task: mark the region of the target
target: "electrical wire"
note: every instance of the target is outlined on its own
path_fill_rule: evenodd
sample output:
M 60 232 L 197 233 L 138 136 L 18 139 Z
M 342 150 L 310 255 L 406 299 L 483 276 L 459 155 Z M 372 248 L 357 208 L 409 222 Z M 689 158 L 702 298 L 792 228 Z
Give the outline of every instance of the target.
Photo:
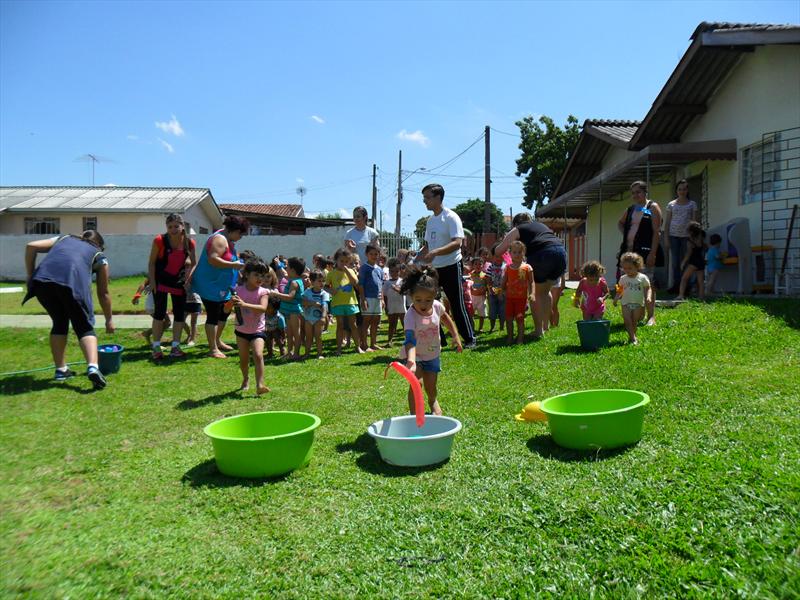
M 501 134 L 517 138 L 521 134 L 515 134 L 499 130 L 494 128 L 495 127 L 490 127 L 490 130 L 495 132 Z

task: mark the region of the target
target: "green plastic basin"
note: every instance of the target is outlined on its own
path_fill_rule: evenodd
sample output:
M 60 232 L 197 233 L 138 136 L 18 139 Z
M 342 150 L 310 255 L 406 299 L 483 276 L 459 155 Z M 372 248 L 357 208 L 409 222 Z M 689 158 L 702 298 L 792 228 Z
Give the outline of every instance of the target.
M 205 427 L 204 433 L 211 438 L 218 470 L 226 475 L 245 478 L 261 478 L 281 475 L 306 465 L 311 459 L 314 433 L 321 422 L 318 416 L 308 413 L 285 411 L 267 411 L 228 417 L 214 422 Z
M 367 433 L 374 438 L 382 460 L 396 466 L 416 467 L 437 464 L 450 458 L 454 435 L 461 430 L 462 424 L 456 419 L 444 416 L 426 415 L 423 427 L 417 427 L 415 415 L 404 415 L 378 421 L 369 426 Z
M 548 417 L 548 422 L 553 440 L 562 447 L 579 450 L 622 447 L 638 442 L 641 438 L 645 405 L 651 401 L 648 395 L 638 391 L 619 389 L 599 389 L 568 393 L 546 399 L 542 402 L 541 409 Z

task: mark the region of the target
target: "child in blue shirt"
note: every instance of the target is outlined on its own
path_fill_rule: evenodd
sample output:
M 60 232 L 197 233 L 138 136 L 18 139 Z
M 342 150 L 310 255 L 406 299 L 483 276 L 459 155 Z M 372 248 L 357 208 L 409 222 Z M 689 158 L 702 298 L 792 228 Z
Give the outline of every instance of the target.
M 365 252 L 367 260 L 359 269 L 359 284 L 364 292 L 361 300 L 363 320 L 361 331 L 361 338 L 364 350 L 373 351 L 382 349 L 377 344 L 377 335 L 382 313 L 381 303 L 383 280 L 383 268 L 377 264 L 380 253 L 380 247 L 373 243 L 369 243 L 366 248 Z M 368 346 L 367 335 L 368 331 L 370 335 Z
M 267 358 L 273 358 L 274 343 L 277 343 L 279 350 L 279 356 L 285 355 L 285 336 L 286 322 L 284 317 L 279 311 L 281 301 L 277 298 L 270 298 L 267 307 L 265 314 L 265 343 L 267 351 Z
M 708 274 L 707 281 L 707 293 L 713 294 L 717 276 L 723 265 L 722 261 L 723 255 L 721 251 L 721 243 L 722 239 L 720 235 L 716 234 L 712 234 L 709 239 L 710 246 L 706 254 L 706 269 Z
M 327 321 L 328 305 L 330 301 L 330 294 L 324 290 L 325 276 L 321 270 L 314 269 L 309 275 L 310 287 L 303 292 L 302 300 L 305 323 L 305 338 L 306 358 L 310 358 L 312 342 L 316 341 L 317 359 L 323 359 L 322 348 L 322 334 L 323 328 Z
M 270 298 L 277 298 L 281 301 L 280 311 L 287 319 L 287 357 L 293 360 L 299 360 L 302 341 L 301 320 L 301 300 L 304 289 L 302 274 L 305 269 L 305 262 L 303 258 L 297 257 L 290 257 L 287 262 L 287 271 L 288 281 L 283 293 L 276 290 L 270 291 Z

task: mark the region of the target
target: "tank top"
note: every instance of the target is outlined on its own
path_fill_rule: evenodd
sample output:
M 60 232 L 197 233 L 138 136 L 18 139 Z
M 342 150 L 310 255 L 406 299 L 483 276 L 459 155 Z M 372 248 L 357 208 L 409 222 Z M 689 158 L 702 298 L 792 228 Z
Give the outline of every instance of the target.
M 526 244 L 526 258 L 528 263 L 533 263 L 535 255 L 542 250 L 563 245 L 561 241 L 553 232 L 550 228 L 543 224 L 535 221 L 520 224 L 517 227 L 521 241 Z
M 235 287 L 238 279 L 238 270 L 233 268 L 218 268 L 211 265 L 208 260 L 208 252 L 214 236 L 221 235 L 224 230 L 219 230 L 210 235 L 204 246 L 192 279 L 193 291 L 199 294 L 201 298 L 215 302 L 223 302 L 229 300 L 231 287 Z M 224 260 L 233 262 L 239 259 L 233 242 L 228 241 L 228 247 L 220 257 Z

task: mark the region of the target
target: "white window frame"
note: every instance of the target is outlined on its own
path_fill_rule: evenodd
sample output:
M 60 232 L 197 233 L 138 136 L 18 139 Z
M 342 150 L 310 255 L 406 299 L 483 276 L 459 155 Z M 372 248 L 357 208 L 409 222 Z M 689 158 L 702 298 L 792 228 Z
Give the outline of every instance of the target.
M 97 216 L 84 216 L 82 219 L 83 231 L 90 230 L 97 231 L 98 225 L 98 221 Z M 93 227 L 88 226 L 92 224 L 93 220 Z
M 775 199 L 775 192 L 785 187 L 786 182 L 782 179 L 778 156 L 780 152 L 780 132 L 773 134 L 765 135 L 762 140 L 741 149 L 740 158 L 740 204 L 743 205 Z M 766 171 L 767 177 L 762 172 L 765 154 L 768 158 L 767 164 L 770 168 Z

